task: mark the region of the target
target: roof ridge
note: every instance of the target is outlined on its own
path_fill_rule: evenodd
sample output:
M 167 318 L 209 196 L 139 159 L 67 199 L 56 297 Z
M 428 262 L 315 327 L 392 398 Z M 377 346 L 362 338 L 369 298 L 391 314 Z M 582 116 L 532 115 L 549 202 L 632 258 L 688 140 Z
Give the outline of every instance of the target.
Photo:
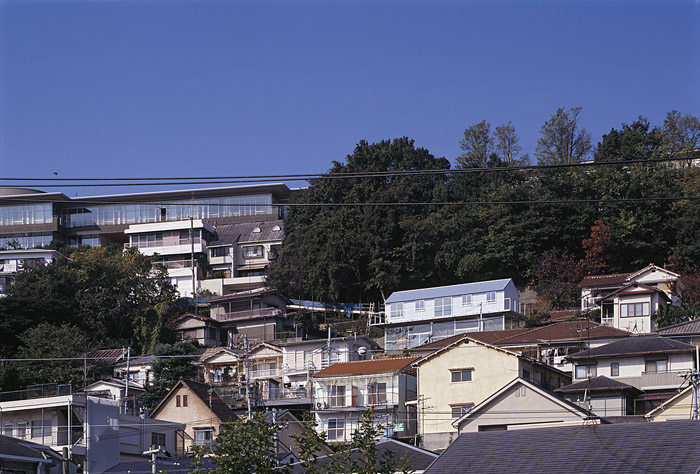
M 395 360 L 412 359 L 416 359 L 421 357 L 419 356 L 406 356 L 402 357 L 394 357 L 374 359 L 368 359 L 352 361 L 337 362 L 332 365 L 339 364 L 349 364 L 367 362 L 380 361 Z

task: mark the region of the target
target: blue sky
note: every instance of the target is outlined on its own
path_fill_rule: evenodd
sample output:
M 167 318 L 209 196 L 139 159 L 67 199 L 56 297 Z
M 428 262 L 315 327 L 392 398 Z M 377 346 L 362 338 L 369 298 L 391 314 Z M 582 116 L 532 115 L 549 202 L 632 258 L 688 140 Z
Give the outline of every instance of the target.
M 583 123 L 596 141 L 611 128 L 642 115 L 659 124 L 671 109 L 700 116 L 700 2 L 567 2 L 563 1 L 475 2 L 370 2 L 102 1 L 48 2 L 0 0 L 0 177 L 44 177 L 102 177 L 234 175 L 323 172 L 350 152 L 358 141 L 409 136 L 436 155 L 455 160 L 464 128 L 485 118 L 494 125 L 513 120 L 525 152 L 533 153 L 541 124 L 560 106 L 583 106 Z M 129 192 L 134 189 L 66 189 L 70 195 Z

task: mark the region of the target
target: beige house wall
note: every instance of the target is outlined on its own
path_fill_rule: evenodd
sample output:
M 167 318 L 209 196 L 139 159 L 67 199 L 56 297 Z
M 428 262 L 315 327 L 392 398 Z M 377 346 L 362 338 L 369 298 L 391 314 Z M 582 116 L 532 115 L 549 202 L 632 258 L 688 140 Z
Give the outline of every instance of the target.
M 664 404 L 663 409 L 658 408 L 652 411 L 652 415 L 648 415 L 649 420 L 653 422 L 676 420 L 682 419 L 689 420 L 690 418 L 692 406 L 692 389 L 682 393 L 674 400 L 668 404 Z
M 419 400 L 418 405 L 419 432 L 427 449 L 444 449 L 457 435 L 457 429 L 451 425 L 455 418 L 451 414 L 452 405 L 459 403 L 471 403 L 475 405 L 483 401 L 519 375 L 519 358 L 511 354 L 467 340 L 452 348 L 419 364 L 417 374 Z M 472 380 L 468 382 L 451 382 L 451 370 L 472 368 Z
M 465 419 L 459 426 L 459 433 L 474 432 L 490 428 L 499 428 L 511 430 L 533 425 L 554 426 L 565 424 L 582 422 L 582 417 L 561 403 L 556 402 L 550 398 L 522 383 L 516 383 L 489 403 L 481 410 Z
M 208 406 L 195 394 L 188 388 L 182 386 L 175 391 L 161 408 L 154 418 L 160 420 L 171 421 L 186 424 L 184 445 L 186 452 L 192 446 L 194 439 L 194 433 L 195 429 L 204 428 L 213 428 L 213 439 L 218 436 L 221 423 L 220 419 L 212 413 Z M 187 395 L 187 406 L 176 407 L 176 396 L 180 396 Z

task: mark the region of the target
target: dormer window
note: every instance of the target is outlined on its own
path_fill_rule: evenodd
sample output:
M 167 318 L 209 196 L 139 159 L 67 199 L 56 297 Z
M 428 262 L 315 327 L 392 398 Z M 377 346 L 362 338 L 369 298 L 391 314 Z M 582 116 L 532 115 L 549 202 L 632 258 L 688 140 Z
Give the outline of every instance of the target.
M 272 230 L 273 232 L 277 232 L 281 231 L 281 227 L 278 225 L 274 225 L 276 226 L 273 226 Z
M 256 227 L 253 229 L 253 233 L 261 233 L 261 229 L 260 227 Z

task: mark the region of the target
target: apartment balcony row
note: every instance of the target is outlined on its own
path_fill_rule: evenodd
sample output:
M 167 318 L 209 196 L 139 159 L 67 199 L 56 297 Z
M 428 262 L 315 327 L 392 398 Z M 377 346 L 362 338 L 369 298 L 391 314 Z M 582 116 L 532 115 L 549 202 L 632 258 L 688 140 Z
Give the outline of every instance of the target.
M 49 397 L 62 396 L 73 394 L 72 385 L 70 384 L 60 384 L 53 383 L 49 384 L 30 385 L 26 389 L 13 391 L 0 392 L 0 402 L 4 402 L 26 400 Z
M 398 397 L 389 393 L 384 393 L 380 392 L 371 395 L 367 394 L 355 394 L 350 397 L 335 397 L 331 396 L 315 397 L 313 400 L 312 411 L 362 411 L 370 408 L 375 410 L 388 409 L 398 405 Z
M 673 371 L 650 373 L 652 372 L 643 372 L 640 376 L 634 377 L 611 377 L 615 380 L 638 388 L 642 390 L 667 389 L 676 389 L 681 383 L 688 370 Z

